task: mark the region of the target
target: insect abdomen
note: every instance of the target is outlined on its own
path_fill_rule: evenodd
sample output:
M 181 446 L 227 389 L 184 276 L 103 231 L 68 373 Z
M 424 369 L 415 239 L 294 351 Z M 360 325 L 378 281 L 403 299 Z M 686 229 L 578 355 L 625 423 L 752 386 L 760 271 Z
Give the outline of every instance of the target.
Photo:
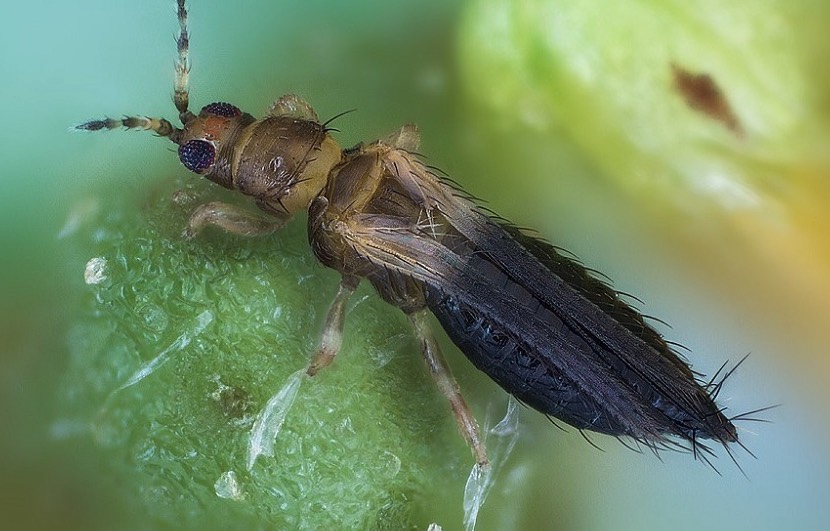
M 526 404 L 544 413 L 555 417 L 579 429 L 587 429 L 612 435 L 626 434 L 625 428 L 613 418 L 607 415 L 604 409 L 590 397 L 581 392 L 571 379 L 551 365 L 543 363 L 532 349 L 491 319 L 451 295 L 440 294 L 433 291 L 428 298 L 429 306 L 449 336 L 479 370 L 483 371 L 504 389 Z
M 427 289 L 427 304 L 453 340 L 479 369 L 485 372 L 505 389 L 532 407 L 576 427 L 613 435 L 627 435 L 642 441 L 656 441 L 672 434 L 691 441 L 708 437 L 724 442 L 737 440 L 734 427 L 720 411 L 705 388 L 698 383 L 689 367 L 671 350 L 656 331 L 644 323 L 641 314 L 620 300 L 611 288 L 590 276 L 581 265 L 557 253 L 552 246 L 519 233 L 511 227 L 492 228 L 503 231 L 502 240 L 512 239 L 527 263 L 535 261 L 549 271 L 540 279 L 553 290 L 530 284 L 516 271 L 504 268 L 501 258 L 469 242 L 463 246 L 447 242 L 467 263 L 467 268 L 477 272 L 477 280 L 454 279 L 458 292 L 435 285 Z M 556 289 L 571 301 L 565 306 L 549 296 Z

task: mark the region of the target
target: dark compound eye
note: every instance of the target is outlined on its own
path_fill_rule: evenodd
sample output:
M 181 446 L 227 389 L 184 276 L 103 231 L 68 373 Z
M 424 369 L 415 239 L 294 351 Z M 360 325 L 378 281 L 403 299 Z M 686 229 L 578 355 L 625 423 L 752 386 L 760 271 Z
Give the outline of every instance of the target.
M 186 143 L 179 146 L 178 152 L 180 160 L 184 166 L 193 172 L 200 174 L 212 166 L 215 159 L 215 148 L 211 143 L 203 140 L 191 140 Z
M 224 102 L 216 102 L 205 106 L 202 108 L 201 112 L 212 114 L 218 116 L 230 118 L 238 116 L 242 114 L 241 110 L 234 105 Z

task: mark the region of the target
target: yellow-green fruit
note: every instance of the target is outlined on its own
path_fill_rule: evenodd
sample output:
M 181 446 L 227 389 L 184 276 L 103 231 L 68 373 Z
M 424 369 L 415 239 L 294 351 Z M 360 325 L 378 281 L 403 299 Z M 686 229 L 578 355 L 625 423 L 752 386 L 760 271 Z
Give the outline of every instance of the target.
M 516 130 L 563 133 L 580 148 L 628 200 L 646 209 L 662 229 L 678 235 L 678 250 L 701 267 L 712 270 L 713 283 L 722 282 L 726 297 L 748 299 L 747 309 L 777 308 L 768 325 L 785 330 L 803 327 L 800 338 L 823 328 L 830 309 L 830 141 L 830 41 L 827 37 L 830 3 L 818 0 L 749 2 L 642 0 L 600 2 L 548 0 L 474 0 L 468 7 L 459 42 L 465 92 L 500 125 Z M 739 295 L 718 273 L 729 269 L 745 283 Z M 818 362 L 830 370 L 825 355 Z

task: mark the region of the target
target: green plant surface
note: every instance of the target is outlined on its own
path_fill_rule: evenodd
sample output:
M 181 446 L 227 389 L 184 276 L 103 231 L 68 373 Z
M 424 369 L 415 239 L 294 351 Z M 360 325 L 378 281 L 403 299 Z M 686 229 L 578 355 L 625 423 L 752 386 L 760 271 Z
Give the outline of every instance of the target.
M 724 209 L 764 212 L 773 203 L 787 202 L 781 188 L 796 188 L 810 182 L 781 183 L 794 170 L 826 163 L 829 75 L 819 68 L 830 52 L 823 25 L 830 17 L 830 5 L 819 1 L 721 2 L 702 0 L 697 2 L 636 0 L 593 3 L 550 0 L 474 0 L 468 5 L 460 39 L 461 69 L 470 97 L 496 114 L 494 120 L 539 131 L 565 130 L 593 157 L 610 179 L 649 202 L 672 204 L 676 208 L 699 213 L 700 204 L 712 203 Z M 734 123 L 715 118 L 691 106 L 677 86 L 676 70 L 708 76 L 730 109 Z
M 406 528 L 414 524 L 411 503 L 438 472 L 457 478 L 459 494 L 469 465 L 460 438 L 455 445 L 451 416 L 414 351 L 403 314 L 391 310 L 365 288 L 358 292 L 349 311 L 344 349 L 331 369 L 304 383 L 278 437 L 272 457 L 261 456 L 250 471 L 246 466 L 249 437 L 257 413 L 294 372 L 305 367 L 317 342 L 323 314 L 337 287 L 338 275 L 317 265 L 305 241 L 302 216 L 278 235 L 249 240 L 209 232 L 191 242 L 180 236 L 190 210 L 206 199 L 207 183 L 188 184 L 173 180 L 115 195 L 98 189 L 100 213 L 93 231 L 75 238 L 74 256 L 90 256 L 87 273 L 98 263 L 97 276 L 87 277 L 82 314 L 69 332 L 70 363 L 61 386 L 62 413 L 58 425 L 68 436 L 88 435 L 133 494 L 130 511 L 141 525 L 225 528 L 369 529 Z M 166 361 L 129 387 L 120 388 L 166 349 Z M 226 484 L 235 475 L 236 487 Z

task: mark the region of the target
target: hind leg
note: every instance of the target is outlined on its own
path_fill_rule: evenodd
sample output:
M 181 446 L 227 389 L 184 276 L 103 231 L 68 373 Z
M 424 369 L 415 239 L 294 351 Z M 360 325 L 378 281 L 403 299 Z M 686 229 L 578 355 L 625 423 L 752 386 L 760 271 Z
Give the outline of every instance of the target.
M 415 334 L 419 342 L 422 354 L 427 364 L 430 374 L 436 382 L 443 395 L 449 400 L 459 431 L 467 442 L 480 468 L 486 467 L 489 462 L 478 424 L 465 401 L 455 380 L 443 357 L 426 320 L 428 314 L 425 309 L 408 315 L 413 326 Z

